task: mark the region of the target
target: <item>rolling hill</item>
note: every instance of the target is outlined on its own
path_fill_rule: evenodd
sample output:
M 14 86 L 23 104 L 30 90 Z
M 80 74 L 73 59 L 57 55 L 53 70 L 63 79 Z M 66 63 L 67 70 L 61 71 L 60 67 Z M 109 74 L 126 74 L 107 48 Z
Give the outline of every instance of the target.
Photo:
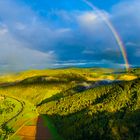
M 17 140 L 24 138 L 19 133 L 27 124 L 31 120 L 40 116 L 43 118 L 44 123 L 49 130 L 52 136 L 51 139 L 78 140 L 91 140 L 95 139 L 102 140 L 109 140 L 107 139 L 116 140 L 127 140 L 140 139 L 140 120 L 139 122 L 140 114 L 140 69 L 132 69 L 128 72 L 120 70 L 107 69 L 85 68 L 67 68 L 69 69 L 38 70 L 27 71 L 19 73 L 0 76 L 0 100 L 1 104 L 0 108 L 0 112 L 4 119 L 1 119 L 0 124 L 0 139 L 9 139 Z M 38 123 L 37 121 L 33 123 L 36 129 L 36 134 L 38 131 L 37 129 Z

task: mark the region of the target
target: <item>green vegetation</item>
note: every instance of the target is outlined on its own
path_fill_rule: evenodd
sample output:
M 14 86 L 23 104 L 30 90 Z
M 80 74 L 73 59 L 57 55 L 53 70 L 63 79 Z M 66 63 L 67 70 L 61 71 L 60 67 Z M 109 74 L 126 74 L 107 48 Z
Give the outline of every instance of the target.
M 79 140 L 86 139 L 115 139 L 113 140 L 120 139 L 129 139 L 131 140 L 140 138 L 140 129 L 139 127 L 140 123 L 139 119 L 140 115 L 140 110 L 139 112 L 140 106 L 140 79 L 128 82 L 122 82 L 122 83 L 99 87 L 92 89 L 84 91 L 85 92 L 75 94 L 75 95 L 62 98 L 56 101 L 52 101 L 44 104 L 39 107 L 40 113 L 46 114 L 52 119 L 56 126 L 58 131 L 64 138 L 68 140 L 75 139 Z
M 18 114 L 18 111 L 19 113 L 22 107 L 20 103 L 16 100 L 12 98 L 9 98 L 4 96 L 0 96 L 0 117 L 1 115 L 0 124 L 1 128 L 0 129 L 0 134 L 1 138 L 3 134 L 3 136 L 9 134 L 13 132 L 12 128 L 10 128 L 7 126 L 7 122 L 12 118 L 16 115 L 14 114 Z
M 36 108 L 31 104 L 27 102 L 19 100 L 19 99 L 5 94 L 0 96 L 0 127 L 0 138 L 2 139 L 6 139 L 16 131 L 20 126 L 25 121 L 31 117 L 37 115 L 36 110 Z
M 53 139 L 61 139 L 61 137 L 66 140 L 81 140 L 85 139 L 90 140 L 98 139 L 111 140 L 134 140 L 132 139 L 139 140 L 140 138 L 140 120 L 139 122 L 140 114 L 140 79 L 139 77 L 140 73 L 140 69 L 132 69 L 128 72 L 123 71 L 121 70 L 105 69 L 85 68 L 87 69 L 70 68 L 66 69 L 42 70 L 43 71 L 36 70 L 23 72 L 15 74 L 3 75 L 0 78 L 0 122 L 0 139 L 7 139 L 15 136 L 20 140 L 20 136 L 16 136 L 16 132 L 23 124 L 29 120 L 38 116 L 38 114 L 42 114 L 44 121 L 47 125 L 53 135 Z
M 53 140 L 62 140 L 61 136 L 59 135 L 53 123 L 50 118 L 46 115 L 42 115 L 42 117 L 44 120 L 44 125 L 46 125 L 49 129 L 52 135 Z

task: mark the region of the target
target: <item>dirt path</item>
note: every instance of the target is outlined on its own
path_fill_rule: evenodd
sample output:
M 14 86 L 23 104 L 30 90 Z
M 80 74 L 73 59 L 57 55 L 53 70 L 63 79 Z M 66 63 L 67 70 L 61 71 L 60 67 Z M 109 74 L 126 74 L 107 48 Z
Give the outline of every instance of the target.
M 26 125 L 21 128 L 17 134 L 19 136 L 23 139 L 21 140 L 49 140 L 51 139 L 51 135 L 50 132 L 46 126 L 44 126 L 43 120 L 41 116 L 39 116 L 39 117 L 33 120 L 32 121 L 30 125 Z

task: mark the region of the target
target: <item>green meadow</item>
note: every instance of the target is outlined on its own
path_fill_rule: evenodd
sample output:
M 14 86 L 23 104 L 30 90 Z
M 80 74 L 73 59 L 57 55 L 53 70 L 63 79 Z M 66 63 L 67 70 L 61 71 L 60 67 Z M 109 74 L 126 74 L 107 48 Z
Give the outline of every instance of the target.
M 140 140 L 140 68 L 131 69 L 127 71 L 120 69 L 90 68 L 66 68 L 64 69 L 33 70 L 18 73 L 6 74 L 0 76 L 0 139 L 3 140 L 7 139 L 18 140 L 22 139 L 17 133 L 21 127 L 28 124 L 30 120 L 38 116 L 42 116 L 46 125 L 50 131 L 54 140 L 60 139 L 67 140 L 112 140 Z

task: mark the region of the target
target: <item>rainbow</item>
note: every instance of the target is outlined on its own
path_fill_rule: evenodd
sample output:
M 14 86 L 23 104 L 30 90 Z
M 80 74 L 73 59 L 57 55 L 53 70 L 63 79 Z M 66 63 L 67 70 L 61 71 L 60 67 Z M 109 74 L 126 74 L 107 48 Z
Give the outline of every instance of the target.
M 129 69 L 129 63 L 127 58 L 127 54 L 125 48 L 125 47 L 121 38 L 119 34 L 116 30 L 112 23 L 111 22 L 106 15 L 102 12 L 94 5 L 90 2 L 86 0 L 83 0 L 84 2 L 85 3 L 94 10 L 96 11 L 97 15 L 99 15 L 104 21 L 112 33 L 119 47 L 123 57 L 125 65 L 126 70 L 128 71 Z

